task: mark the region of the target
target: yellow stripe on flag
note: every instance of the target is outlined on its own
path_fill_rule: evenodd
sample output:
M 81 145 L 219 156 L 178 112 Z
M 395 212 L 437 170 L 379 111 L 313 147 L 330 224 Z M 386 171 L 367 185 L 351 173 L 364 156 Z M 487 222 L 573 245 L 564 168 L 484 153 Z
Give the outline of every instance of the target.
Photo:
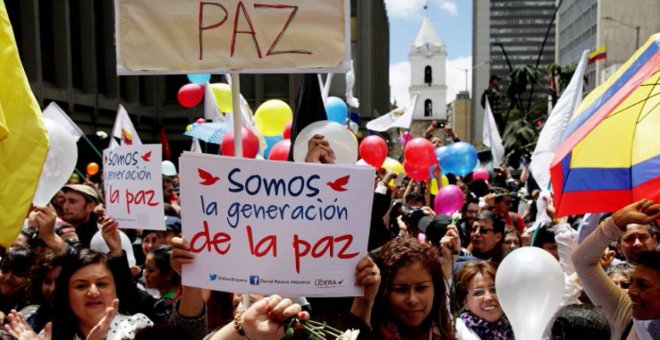
M 600 48 L 589 54 L 589 59 L 593 59 L 594 58 L 598 55 L 606 52 L 606 47 L 600 47 Z
M 0 144 L 0 245 L 9 246 L 19 232 L 30 207 L 46 157 L 48 149 L 48 139 L 41 117 L 41 110 L 31 90 L 20 60 L 13 32 L 4 2 L 0 3 Z

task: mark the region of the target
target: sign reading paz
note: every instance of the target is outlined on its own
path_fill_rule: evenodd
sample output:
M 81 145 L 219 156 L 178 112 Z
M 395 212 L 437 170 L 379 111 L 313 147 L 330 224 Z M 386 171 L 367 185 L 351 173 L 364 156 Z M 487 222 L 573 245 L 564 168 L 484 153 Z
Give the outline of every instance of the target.
M 145 145 L 122 146 L 104 150 L 103 155 L 104 183 L 105 198 L 107 213 L 118 222 L 120 228 L 144 229 L 165 230 L 164 217 L 162 182 L 162 169 L 161 165 L 162 145 L 158 144 Z
M 291 296 L 356 296 L 362 294 L 362 288 L 354 286 L 354 267 L 364 255 L 367 248 L 373 187 L 374 170 L 366 167 L 273 162 L 189 153 L 185 153 L 180 159 L 181 168 L 181 197 L 186 206 L 183 210 L 183 230 L 185 239 L 189 240 L 191 249 L 196 255 L 194 263 L 183 267 L 183 284 L 222 291 L 269 294 L 276 293 Z
M 337 72 L 348 72 L 350 61 L 350 21 L 348 0 L 160 0 L 156 1 L 134 0 L 115 0 L 117 61 L 119 74 L 148 74 L 209 72 L 216 73 L 236 72 L 255 73 L 273 72 L 284 73 L 295 73 L 326 70 Z

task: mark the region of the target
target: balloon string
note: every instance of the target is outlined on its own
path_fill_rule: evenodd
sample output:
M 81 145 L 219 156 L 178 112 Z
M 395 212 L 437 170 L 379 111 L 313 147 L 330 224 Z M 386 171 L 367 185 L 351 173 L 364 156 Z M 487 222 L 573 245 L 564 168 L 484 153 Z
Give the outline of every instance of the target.
M 87 138 L 85 134 L 80 135 L 84 138 L 84 139 L 90 146 L 95 152 L 101 160 L 103 159 L 102 155 L 100 152 L 91 141 Z M 78 173 L 77 169 L 76 170 Z
M 74 168 L 74 171 L 82 178 L 86 178 L 86 176 L 80 171 L 76 168 Z

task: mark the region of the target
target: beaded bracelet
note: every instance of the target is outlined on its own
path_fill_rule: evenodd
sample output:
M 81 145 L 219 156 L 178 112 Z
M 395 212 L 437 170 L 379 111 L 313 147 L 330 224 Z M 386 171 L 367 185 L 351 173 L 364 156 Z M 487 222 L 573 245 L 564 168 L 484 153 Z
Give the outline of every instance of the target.
M 237 313 L 233 321 L 233 324 L 235 332 L 239 335 L 245 338 L 246 338 L 245 330 L 244 330 L 243 326 L 243 322 L 242 318 L 244 313 L 245 313 L 245 310 L 244 310 L 237 312 Z

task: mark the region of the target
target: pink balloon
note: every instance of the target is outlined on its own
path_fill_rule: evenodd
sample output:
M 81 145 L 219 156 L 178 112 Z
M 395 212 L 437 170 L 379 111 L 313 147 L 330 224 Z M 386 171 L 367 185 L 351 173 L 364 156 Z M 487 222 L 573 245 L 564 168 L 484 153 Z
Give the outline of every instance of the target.
M 242 137 L 243 157 L 248 158 L 254 158 L 259 150 L 259 140 L 257 136 L 249 130 L 245 128 L 242 128 Z M 222 155 L 235 157 L 234 134 L 233 129 L 224 135 L 221 142 L 221 149 Z
M 292 121 L 289 121 L 285 126 L 285 127 L 283 131 L 283 138 L 286 139 L 290 139 L 292 125 Z
M 411 135 L 408 131 L 404 131 L 402 134 L 401 141 L 400 140 L 401 145 L 405 145 L 410 141 L 412 140 L 412 133 Z
M 425 181 L 429 179 L 430 177 L 428 168 L 426 169 L 422 168 L 418 168 L 406 161 L 405 160 L 403 166 L 405 172 L 407 176 L 414 180 L 421 181 Z
M 386 143 L 381 137 L 374 135 L 367 137 L 363 139 L 359 146 L 359 156 L 368 164 L 372 166 L 377 169 L 380 169 L 387 156 L 388 150 Z
M 443 214 L 450 215 L 460 210 L 463 204 L 464 200 L 464 196 L 462 190 L 458 186 L 454 185 L 445 185 L 440 189 L 435 197 L 434 206 L 434 211 L 438 214 Z
M 480 168 L 473 171 L 472 178 L 476 180 L 477 179 L 481 179 L 487 181 L 488 181 L 489 178 L 489 174 L 487 170 L 482 168 Z
M 291 145 L 291 139 L 283 139 L 275 144 L 271 149 L 268 158 L 269 160 L 282 161 L 287 161 Z
M 206 122 L 206 119 L 204 118 L 198 118 L 195 122 L 195 123 L 200 124 L 202 124 Z
M 428 139 L 418 137 L 408 142 L 405 148 L 404 153 L 404 157 L 405 161 L 411 163 L 414 167 L 427 169 L 438 162 L 435 153 L 435 149 L 432 143 Z
M 204 95 L 204 85 L 190 83 L 181 87 L 178 93 L 178 100 L 181 105 L 186 108 L 190 108 L 198 105 L 201 101 Z

